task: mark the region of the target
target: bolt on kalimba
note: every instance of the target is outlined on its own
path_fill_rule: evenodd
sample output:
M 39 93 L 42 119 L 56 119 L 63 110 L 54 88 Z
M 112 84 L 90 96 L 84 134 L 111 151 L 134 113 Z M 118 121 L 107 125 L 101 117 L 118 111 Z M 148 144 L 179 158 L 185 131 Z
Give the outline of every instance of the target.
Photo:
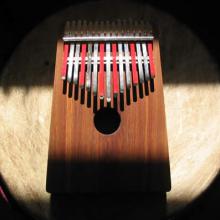
M 51 117 L 51 122 L 47 180 L 47 191 L 52 192 L 96 192 L 129 191 L 168 191 L 170 187 L 170 174 L 167 135 L 165 118 L 162 77 L 160 59 L 159 44 L 153 33 L 150 25 L 144 21 L 123 20 L 91 22 L 83 21 L 66 21 L 62 38 L 58 40 L 54 84 L 53 101 Z M 84 104 L 87 99 L 87 105 Z

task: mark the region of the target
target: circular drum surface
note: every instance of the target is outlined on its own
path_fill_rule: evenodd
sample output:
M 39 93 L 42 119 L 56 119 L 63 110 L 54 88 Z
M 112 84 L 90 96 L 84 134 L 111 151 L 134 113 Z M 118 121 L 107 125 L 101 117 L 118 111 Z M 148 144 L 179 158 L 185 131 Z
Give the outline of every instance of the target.
M 161 49 L 162 66 L 164 78 L 164 85 L 165 105 L 168 134 L 171 171 L 172 190 L 167 193 L 167 205 L 168 215 L 181 210 L 205 191 L 215 177 L 219 169 L 220 147 L 220 101 L 219 96 L 220 92 L 219 71 L 217 63 L 198 37 L 193 34 L 187 27 L 177 21 L 172 17 L 160 11 L 146 5 L 128 3 L 126 9 L 124 3 L 112 8 L 112 1 L 103 3 L 86 3 L 68 8 L 48 18 L 33 30 L 29 34 L 16 49 L 1 74 L 0 97 L 0 146 L 0 170 L 11 192 L 19 203 L 35 216 L 44 219 L 49 219 L 50 205 L 50 195 L 45 190 L 48 146 L 54 67 L 56 48 L 56 40 L 64 22 L 69 19 L 79 19 L 82 14 L 86 20 L 121 18 L 131 16 L 135 19 L 145 18 L 152 21 L 158 27 L 160 34 L 159 38 Z

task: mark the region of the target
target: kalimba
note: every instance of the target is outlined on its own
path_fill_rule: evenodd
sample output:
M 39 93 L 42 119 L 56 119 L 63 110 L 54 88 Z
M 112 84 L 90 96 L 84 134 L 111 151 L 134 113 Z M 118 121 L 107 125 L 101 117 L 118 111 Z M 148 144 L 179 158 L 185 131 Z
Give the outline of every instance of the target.
M 149 24 L 143 21 L 138 22 L 130 20 L 126 21 L 117 20 L 117 21 L 94 22 L 78 21 L 66 22 L 63 39 L 58 40 L 55 73 L 50 135 L 47 180 L 47 191 L 53 193 L 80 192 L 116 192 L 127 191 L 131 192 L 160 191 L 170 191 L 170 174 L 168 150 L 163 94 L 163 90 L 159 48 L 159 43 L 155 38 Z

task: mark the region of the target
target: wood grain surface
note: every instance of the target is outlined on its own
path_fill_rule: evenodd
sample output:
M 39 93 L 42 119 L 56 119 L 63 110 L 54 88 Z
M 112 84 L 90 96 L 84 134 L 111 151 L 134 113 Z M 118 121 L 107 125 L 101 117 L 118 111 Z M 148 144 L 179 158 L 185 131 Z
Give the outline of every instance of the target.
M 117 7 L 112 7 L 112 1 L 103 3 L 83 3 L 68 8 L 50 16 L 29 33 L 18 46 L 1 73 L 0 84 L 0 171 L 10 191 L 19 204 L 36 219 L 51 219 L 51 209 L 60 210 L 64 207 L 63 201 L 68 201 L 63 198 L 58 207 L 53 205 L 51 195 L 46 190 L 46 178 L 52 98 L 54 70 L 57 39 L 65 20 L 84 18 L 88 20 L 130 17 L 137 19 L 142 18 L 153 21 L 160 33 L 159 37 L 161 53 L 161 61 L 163 70 L 164 90 L 164 96 L 169 149 L 172 187 L 171 191 L 167 193 L 166 206 L 167 215 L 175 214 L 194 202 L 208 188 L 219 171 L 220 164 L 219 160 L 220 156 L 220 128 L 219 124 L 220 106 L 220 73 L 218 63 L 200 38 L 185 25 L 163 12 L 153 8 L 146 4 L 122 3 L 117 3 Z M 139 200 L 126 195 L 123 200 L 112 198 L 111 203 L 109 198 L 99 200 L 100 206 L 88 199 L 86 205 L 82 206 L 84 199 L 75 200 L 75 206 L 79 213 L 94 213 L 95 211 L 103 217 L 105 211 L 114 205 L 121 208 L 113 213 L 110 217 L 123 216 L 123 211 L 129 213 L 131 217 L 138 217 L 141 210 L 146 213 L 146 207 L 152 207 L 151 203 L 146 204 L 144 198 Z
M 63 51 L 63 42 L 58 40 L 54 85 L 50 135 L 47 183 L 47 191 L 52 193 L 69 192 L 103 192 L 140 191 L 144 192 L 149 191 L 170 191 L 170 181 L 168 147 L 163 92 L 162 75 L 161 71 L 159 47 L 158 41 L 154 41 L 154 58 L 156 70 L 156 77 L 150 83 L 142 84 L 125 93 L 123 99 L 113 100 L 117 103 L 111 102 L 111 106 L 107 107 L 107 103 L 103 103 L 103 107 L 99 104 L 101 101 L 94 100 L 88 92 L 84 92 L 75 85 L 75 88 L 68 83 L 67 86 L 61 79 L 61 74 Z M 107 135 L 103 134 L 96 129 L 94 123 L 94 116 L 101 108 L 111 108 L 118 112 L 121 118 L 121 122 L 118 130 L 111 134 Z M 82 97 L 86 100 L 82 102 Z M 67 91 L 63 94 L 63 90 Z M 92 104 L 88 106 L 88 102 Z

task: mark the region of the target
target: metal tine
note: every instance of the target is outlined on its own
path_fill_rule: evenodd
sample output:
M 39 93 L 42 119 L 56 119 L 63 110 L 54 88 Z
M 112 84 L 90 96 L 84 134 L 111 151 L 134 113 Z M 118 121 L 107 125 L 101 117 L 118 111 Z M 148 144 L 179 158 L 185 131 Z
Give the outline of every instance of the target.
M 142 25 L 141 27 L 142 24 L 140 20 L 138 23 L 137 21 L 137 32 L 140 37 L 142 34 Z
M 74 69 L 73 78 L 73 82 L 74 84 L 78 84 L 79 69 L 79 65 L 80 51 L 80 43 L 78 42 L 76 43 L 75 56 Z M 80 19 L 77 24 L 76 31 L 76 35 L 79 36 L 81 35 L 82 29 L 82 23 Z
M 65 24 L 64 33 L 64 37 L 70 36 L 70 21 L 67 21 Z
M 82 30 L 79 30 L 71 28 L 70 34 L 64 34 L 63 39 L 66 42 L 82 42 L 80 41 L 89 42 L 94 42 L 113 41 L 111 42 L 118 41 L 142 41 L 153 40 L 154 37 L 153 36 L 151 32 L 147 32 L 149 33 L 145 36 L 141 35 L 143 36 L 138 35 L 130 36 L 120 34 L 117 36 L 108 36 L 108 37 L 101 33 L 99 35 L 93 36 L 91 35 L 95 35 L 94 31 L 90 31 L 89 33 L 84 34 L 83 35 Z M 123 26 L 119 28 L 118 24 L 117 27 L 117 31 L 120 32 L 122 27 L 123 28 L 124 28 Z M 77 22 L 73 21 L 76 23 L 76 26 L 80 23 L 82 22 L 80 20 Z M 100 32 L 102 29 L 101 27 Z M 131 28 L 128 29 L 131 30 Z M 69 32 L 64 32 L 67 33 Z M 101 23 L 103 23 L 102 21 Z
M 99 32 L 100 26 L 98 21 L 95 21 L 94 24 L 94 29 L 93 27 L 94 32 L 94 36 L 98 36 L 101 34 Z
M 86 20 L 83 20 L 82 24 L 81 33 L 80 31 L 81 35 L 82 36 L 86 36 L 88 28 L 88 25 Z M 85 43 L 87 42 L 82 42 Z
M 134 21 L 135 35 L 138 36 L 140 35 L 140 23 L 136 20 Z
M 111 36 L 116 36 L 117 35 L 117 31 L 115 21 L 112 21 L 111 24 Z
M 92 81 L 93 93 L 96 97 L 98 89 L 98 57 L 99 45 L 96 41 L 96 43 L 94 43 L 94 55 L 93 53 L 94 59 L 93 68 Z M 98 31 L 98 27 L 99 25 L 97 21 L 94 24 L 94 29 L 95 33 L 93 34 L 97 35 L 99 34 Z
M 76 26 L 76 22 L 74 19 L 71 23 L 71 25 L 69 35 L 72 36 L 76 36 L 75 32 Z
M 129 18 L 127 21 L 127 28 L 128 36 L 134 36 L 134 27 L 132 18 Z
M 103 100 L 105 95 L 104 90 L 104 72 L 101 71 L 101 56 L 99 55 L 100 56 L 99 71 L 99 80 L 100 78 L 99 82 L 100 86 L 99 84 L 100 88 L 100 99 Z M 102 36 L 103 38 L 104 34 L 104 21 L 100 21 L 100 23 L 99 36 Z
M 121 35 L 123 35 L 124 36 L 126 32 L 125 29 L 126 25 L 125 27 L 126 20 L 120 20 L 121 24 L 120 23 L 121 27 Z
M 106 36 L 110 36 L 110 23 L 107 19 L 105 22 L 105 32 Z
M 99 25 L 100 22 L 96 20 L 94 23 L 93 28 L 94 32 L 94 36 L 99 36 L 99 32 L 98 32 L 100 29 L 100 23 Z
M 104 36 L 104 21 L 100 21 L 100 36 Z
M 151 35 L 153 35 L 152 28 L 152 27 L 149 22 L 148 23 L 145 19 L 144 26 L 144 31 L 146 32 L 146 36 Z
M 87 26 L 87 36 L 91 36 L 92 35 L 93 23 L 90 21 Z
M 87 65 L 86 80 L 86 88 L 89 92 L 91 89 L 91 79 L 92 63 L 92 43 L 90 43 L 88 44 L 88 48 L 87 59 L 88 57 Z M 87 35 L 88 36 L 90 36 L 92 28 L 92 22 L 89 22 L 88 26 Z
M 68 60 L 68 69 L 67 76 L 67 80 L 70 84 L 72 82 L 73 66 L 74 57 L 75 45 L 76 44 L 72 43 L 70 44 L 70 48 Z M 72 37 L 74 34 L 73 35 L 74 31 L 76 25 L 75 21 L 72 21 L 71 24 L 70 31 L 69 33 Z
M 138 74 L 137 67 L 136 56 L 135 43 L 133 42 L 131 43 L 130 41 L 129 46 L 130 57 L 130 61 L 132 68 L 131 74 L 132 76 L 132 85 L 135 86 L 138 84 Z M 132 18 L 129 18 L 128 22 L 130 29 L 129 35 L 130 37 L 134 37 L 136 34 L 135 30 L 134 21 L 133 22 Z
M 111 102 L 111 46 L 110 42 L 107 42 L 106 45 L 106 98 L 107 102 Z M 106 21 L 106 36 L 110 36 L 110 25 L 109 21 Z
M 131 17 L 130 19 L 129 17 L 128 24 L 130 28 L 129 35 L 130 36 L 135 36 L 136 33 L 134 27 L 134 22 Z
M 124 57 L 123 53 L 122 44 L 120 41 L 118 44 L 118 49 L 119 65 L 119 81 L 120 93 L 124 93 L 124 72 L 123 63 Z M 122 28 L 121 21 L 119 18 L 117 21 L 117 29 L 120 30 L 121 26 Z
M 118 18 L 115 22 L 116 23 L 116 27 L 115 25 L 116 29 L 117 35 L 120 35 L 120 31 L 122 27 L 121 26 L 121 19 Z
M 66 42 L 82 42 L 80 41 L 89 42 L 99 42 L 112 41 L 110 42 L 119 41 L 143 41 L 153 40 L 154 38 L 153 34 L 152 33 L 152 29 L 150 29 L 151 31 L 148 30 L 146 35 L 140 34 L 141 33 L 143 32 L 143 28 L 144 27 L 140 28 L 141 24 L 137 23 L 138 27 L 137 26 L 134 32 L 140 31 L 139 32 L 139 34 L 132 35 L 133 36 L 118 34 L 118 36 L 114 36 L 110 34 L 108 37 L 101 33 L 97 35 L 94 32 L 94 30 L 89 32 L 83 33 L 82 29 L 79 30 L 78 28 L 72 28 L 71 24 L 68 20 L 65 24 L 64 34 L 63 39 Z M 124 24 L 119 28 L 118 24 L 116 27 L 118 33 L 119 31 L 123 32 L 124 28 Z M 72 21 L 72 23 L 74 22 L 77 27 L 82 25 L 79 25 L 83 22 L 81 20 L 77 21 Z M 132 31 L 131 26 L 128 26 L 126 21 L 126 28 L 128 28 L 130 32 L 131 31 Z M 149 24 L 148 26 L 146 22 L 145 26 L 149 29 Z M 103 30 L 101 26 L 101 29 L 99 29 L 99 32 Z M 68 27 L 70 24 L 70 31 L 68 31 L 69 27 Z M 120 30 L 123 29 L 122 31 Z
M 107 20 L 106 23 L 107 34 L 110 36 L 111 36 L 111 24 L 109 20 Z
M 79 61 L 80 65 L 78 66 L 80 66 L 79 77 L 79 85 L 81 89 L 84 89 L 85 85 L 85 73 L 86 57 L 86 52 L 85 50 L 87 47 L 86 43 L 82 41 L 81 44 L 80 54 Z M 84 20 L 82 21 L 82 25 L 80 33 L 81 36 L 85 36 L 86 34 L 87 26 L 87 22 L 88 21 Z
M 61 73 L 62 74 L 61 79 L 64 80 L 66 79 L 68 63 L 69 49 L 69 44 L 68 42 L 64 42 L 63 49 L 63 61 Z M 64 36 L 62 37 L 69 37 L 70 33 L 70 21 L 67 21 L 65 24 L 64 31 Z
M 147 35 L 145 27 L 145 23 L 144 20 L 141 20 L 140 23 L 140 29 L 141 33 L 139 33 L 143 36 L 146 36 Z
M 118 93 L 118 75 L 117 60 L 117 55 L 116 56 L 115 58 L 116 62 L 116 67 L 117 71 L 115 73 L 111 73 L 113 74 L 113 89 L 114 97 L 117 97 Z M 111 36 L 116 36 L 117 34 L 117 30 L 115 21 L 112 21 L 111 24 Z M 115 45 L 117 44 L 115 43 L 114 43 Z M 116 50 L 117 52 L 117 48 Z M 116 51 L 116 55 L 117 53 Z M 112 62 L 113 64 L 113 61 Z
M 140 84 L 141 83 L 145 82 L 144 81 L 143 69 L 142 60 L 142 54 L 141 49 L 140 42 L 136 42 L 137 59 L 138 63 L 139 80 Z M 136 36 L 138 34 L 139 36 L 140 32 L 139 25 L 137 21 L 135 21 Z
M 148 54 L 147 49 L 146 42 L 142 42 L 141 45 L 142 45 L 143 59 L 144 67 L 144 71 L 145 81 L 148 82 L 146 81 L 150 80 L 149 68 L 148 63 Z M 145 28 L 145 24 L 143 20 L 139 23 L 141 24 L 142 35 L 146 36 L 147 34 L 145 29 L 143 28 Z
M 82 24 L 82 21 L 80 20 L 78 20 L 76 26 L 75 30 L 75 34 L 76 36 L 80 36 Z
M 85 20 L 83 20 L 82 29 L 81 28 L 81 33 L 82 37 L 84 35 L 86 35 L 87 27 L 87 21 Z
M 147 21 L 145 19 L 144 24 L 144 30 L 146 34 L 146 36 L 151 35 L 153 36 L 153 32 L 151 24 Z M 152 40 L 155 38 L 150 39 Z
M 129 90 L 131 86 L 131 76 L 130 65 L 129 60 L 130 56 L 129 51 L 129 46 L 127 42 L 125 42 L 123 46 L 124 46 L 125 61 L 125 65 L 126 81 L 126 85 Z M 128 24 L 126 20 L 123 20 L 123 29 L 124 35 L 129 35 L 129 33 L 130 33 Z

